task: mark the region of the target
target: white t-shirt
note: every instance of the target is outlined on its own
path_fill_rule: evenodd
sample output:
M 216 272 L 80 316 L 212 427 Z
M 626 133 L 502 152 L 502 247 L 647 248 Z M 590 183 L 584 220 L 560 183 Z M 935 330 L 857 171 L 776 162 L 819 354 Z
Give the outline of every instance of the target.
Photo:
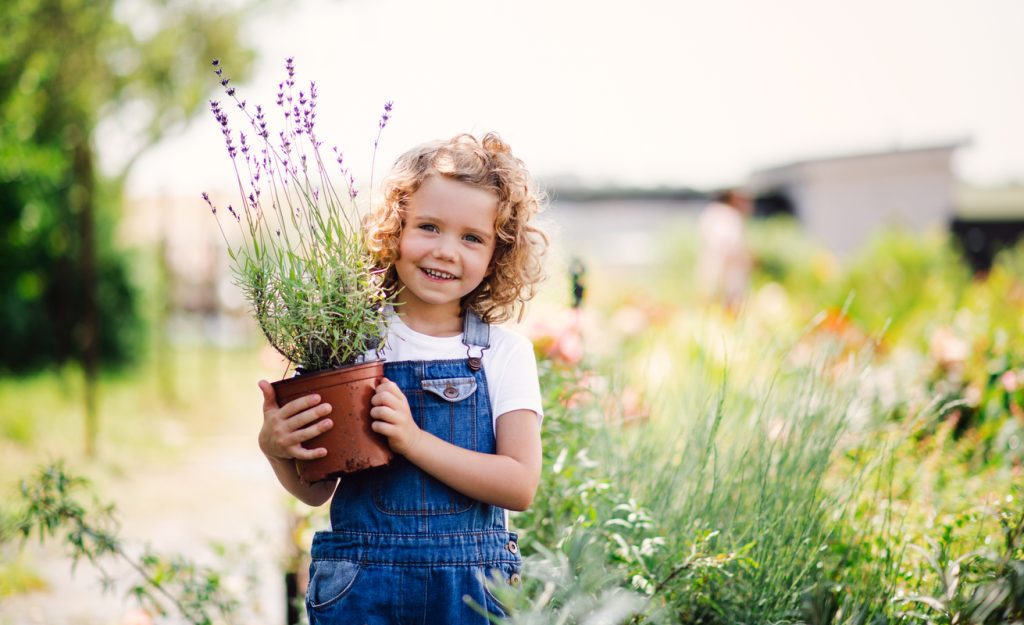
M 490 348 L 484 350 L 482 357 L 483 369 L 486 377 L 493 422 L 500 416 L 513 410 L 526 409 L 537 413 L 539 422 L 543 416 L 535 353 L 531 342 L 524 336 L 499 326 L 492 325 L 490 332 Z M 467 359 L 467 346 L 462 343 L 463 334 L 447 337 L 436 337 L 416 332 L 404 323 L 399 315 L 392 313 L 389 317 L 389 330 L 385 345 L 380 354 L 388 362 L 431 360 Z M 367 358 L 375 358 L 377 352 L 367 352 Z M 479 352 L 479 348 L 473 348 L 473 356 Z

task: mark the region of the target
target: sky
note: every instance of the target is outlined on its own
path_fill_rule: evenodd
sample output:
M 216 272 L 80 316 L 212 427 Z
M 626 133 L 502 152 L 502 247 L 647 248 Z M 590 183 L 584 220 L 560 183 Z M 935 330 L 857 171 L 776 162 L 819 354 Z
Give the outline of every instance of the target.
M 702 188 L 741 183 L 752 170 L 806 158 L 962 141 L 953 165 L 963 181 L 985 185 L 1024 179 L 1024 4 L 1021 0 L 779 0 L 701 0 L 608 2 L 565 0 L 303 0 L 253 13 L 245 35 L 259 53 L 252 79 L 237 86 L 241 97 L 270 106 L 284 74 L 284 57 L 294 56 L 299 84 L 318 83 L 320 132 L 327 147 L 339 146 L 364 186 L 368 181 L 378 120 L 385 101 L 394 100 L 392 119 L 382 136 L 374 170 L 377 181 L 401 152 L 419 143 L 464 132 L 498 132 L 538 178 L 595 184 L 692 186 Z M 229 189 L 235 178 L 213 117 L 205 111 L 186 128 L 177 130 L 141 159 L 128 181 L 129 194 L 187 195 Z M 115 163 L 118 143 L 113 135 L 99 138 L 105 162 Z

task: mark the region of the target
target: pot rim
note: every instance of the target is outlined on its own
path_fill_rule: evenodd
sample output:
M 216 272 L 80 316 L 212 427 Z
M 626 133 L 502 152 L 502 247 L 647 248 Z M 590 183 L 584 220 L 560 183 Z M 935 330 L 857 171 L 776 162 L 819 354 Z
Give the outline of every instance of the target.
M 295 373 L 291 377 L 283 378 L 271 384 L 275 387 L 280 384 L 301 381 L 308 382 L 344 372 L 356 372 L 362 369 L 373 370 L 384 367 L 385 359 L 378 358 L 373 360 L 357 363 L 353 363 L 331 368 L 303 374 Z

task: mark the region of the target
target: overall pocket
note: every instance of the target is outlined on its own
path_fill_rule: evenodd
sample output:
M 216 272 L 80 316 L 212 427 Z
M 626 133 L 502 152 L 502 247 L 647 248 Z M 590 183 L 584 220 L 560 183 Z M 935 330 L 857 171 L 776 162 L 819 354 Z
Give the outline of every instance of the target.
M 344 560 L 318 560 L 312 562 L 310 566 L 310 579 L 306 594 L 306 602 L 308 610 L 312 612 L 322 611 L 338 605 L 352 589 L 360 572 L 361 568 L 358 563 Z
M 404 389 L 416 423 L 421 429 L 457 446 L 477 451 L 477 383 L 473 377 L 421 380 L 421 389 Z M 378 474 L 374 488 L 374 504 L 381 512 L 393 514 L 437 515 L 462 513 L 470 509 L 475 501 L 450 488 L 418 468 L 400 455 L 385 469 Z
M 503 563 L 499 566 L 481 567 L 477 573 L 483 586 L 483 590 L 486 601 L 484 606 L 490 614 L 503 618 L 509 616 L 509 610 L 505 601 L 499 598 L 517 590 L 520 583 L 519 564 Z

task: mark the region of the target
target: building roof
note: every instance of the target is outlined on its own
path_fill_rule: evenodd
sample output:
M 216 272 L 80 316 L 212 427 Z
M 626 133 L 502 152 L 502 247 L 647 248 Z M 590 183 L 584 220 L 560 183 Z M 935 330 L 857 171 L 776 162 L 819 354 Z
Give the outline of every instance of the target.
M 941 143 L 905 148 L 897 148 L 885 150 L 868 151 L 843 154 L 828 155 L 797 160 L 782 164 L 758 169 L 751 173 L 754 177 L 781 173 L 787 170 L 793 170 L 821 164 L 841 164 L 845 162 L 871 160 L 913 155 L 918 155 L 929 152 L 952 152 L 971 143 L 968 139 L 959 139 Z

